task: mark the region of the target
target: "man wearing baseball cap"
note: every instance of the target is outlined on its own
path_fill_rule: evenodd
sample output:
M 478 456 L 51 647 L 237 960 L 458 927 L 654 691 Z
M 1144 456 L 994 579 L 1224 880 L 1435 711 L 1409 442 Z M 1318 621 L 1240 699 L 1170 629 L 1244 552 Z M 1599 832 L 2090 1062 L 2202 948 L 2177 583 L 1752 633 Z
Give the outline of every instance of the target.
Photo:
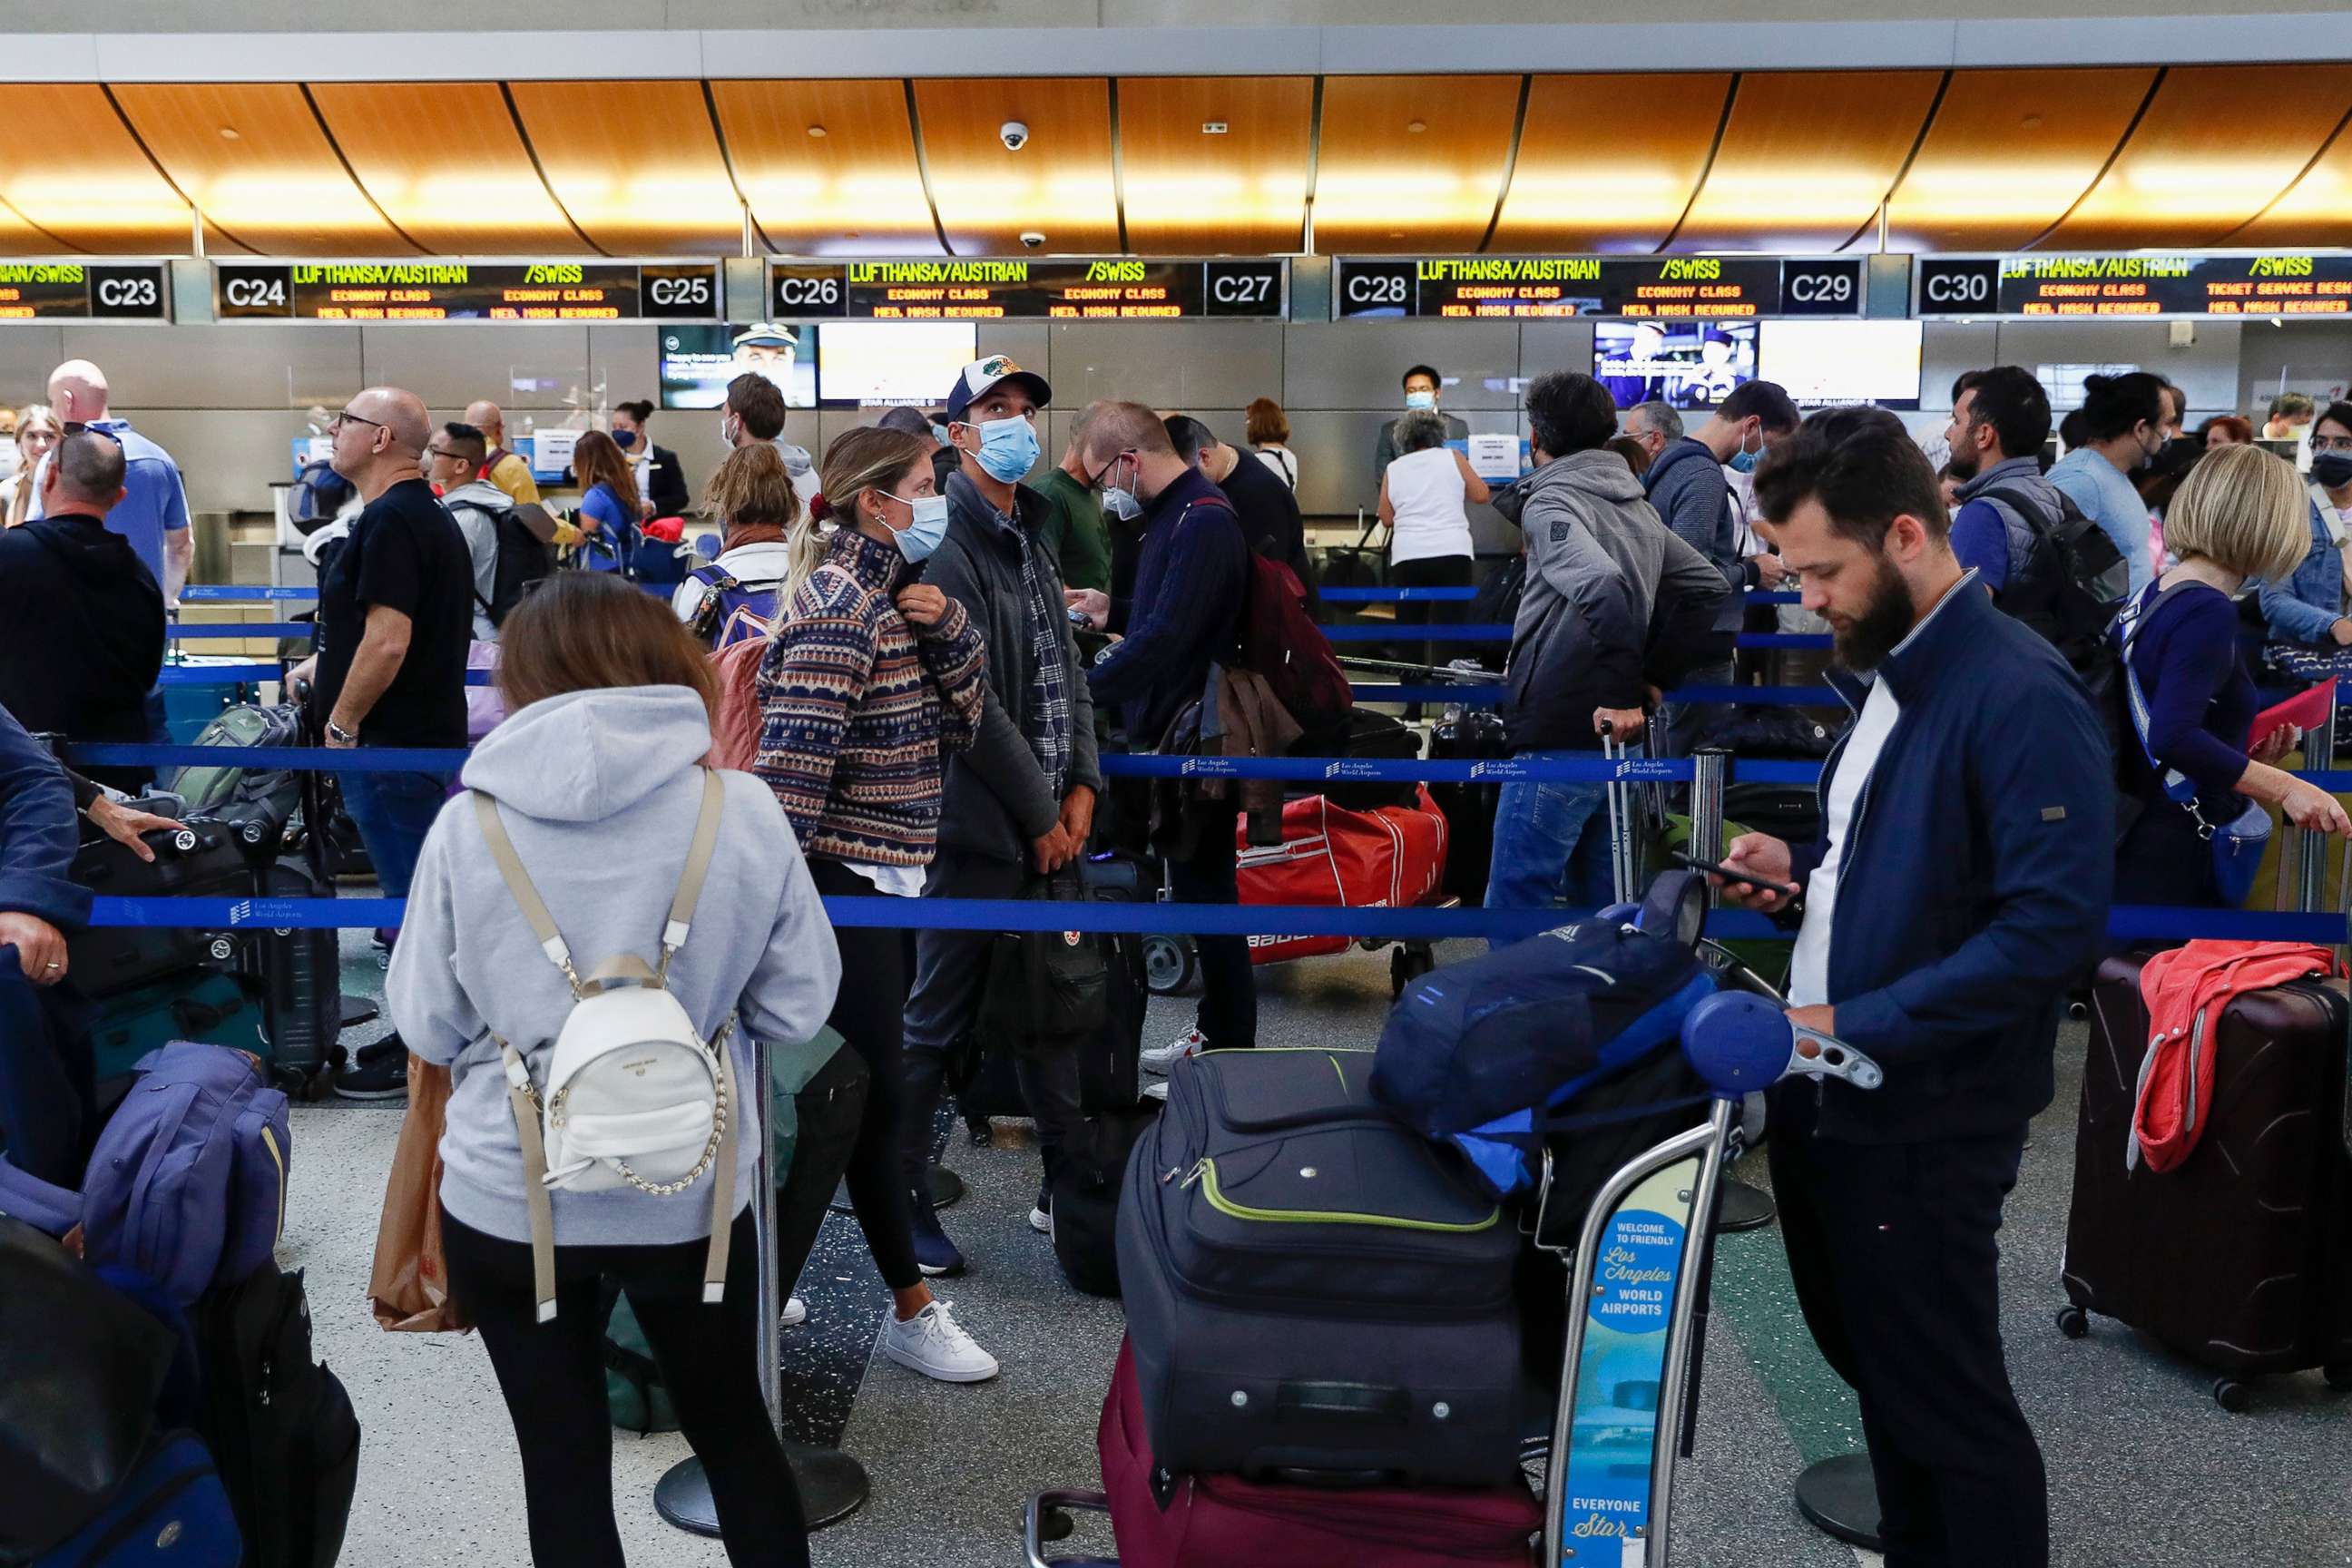
M 948 760 L 936 854 L 926 877 L 925 896 L 982 899 L 1018 898 L 1031 878 L 1058 869 L 1085 850 L 1099 784 L 1092 705 L 1055 557 L 1034 539 L 1050 503 L 1022 482 L 1041 456 L 1034 421 L 1052 397 L 1047 382 L 1001 354 L 967 364 L 945 400 L 944 424 L 958 466 L 944 485 L 950 513 L 946 538 L 924 565 L 923 581 L 961 603 L 987 642 L 988 689 L 977 734 L 969 750 Z M 918 932 L 916 969 L 905 1016 L 907 1089 L 901 1154 L 913 1193 L 917 1259 L 926 1274 L 957 1274 L 965 1261 L 939 1224 L 923 1179 L 948 1051 L 974 1024 L 993 933 L 926 930 Z M 1066 1130 L 1078 1115 L 1076 1056 L 1075 1049 L 1017 1058 L 1016 1068 L 1050 1173 Z M 1032 1226 L 1048 1229 L 1047 1198 L 1042 1188 Z

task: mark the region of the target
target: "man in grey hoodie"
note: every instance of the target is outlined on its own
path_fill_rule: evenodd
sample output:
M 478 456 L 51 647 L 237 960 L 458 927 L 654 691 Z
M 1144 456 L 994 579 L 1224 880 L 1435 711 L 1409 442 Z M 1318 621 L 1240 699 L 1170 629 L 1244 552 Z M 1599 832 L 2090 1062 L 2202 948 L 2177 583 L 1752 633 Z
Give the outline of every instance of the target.
M 490 618 L 498 565 L 498 518 L 515 505 L 507 492 L 478 474 L 488 448 L 484 432 L 459 422 L 450 422 L 435 433 L 425 449 L 425 478 L 437 489 L 444 507 L 455 520 L 465 540 L 472 568 L 473 617 L 472 638 L 479 643 L 496 641 L 499 630 Z
M 819 483 L 808 448 L 782 439 L 788 409 L 782 392 L 773 381 L 757 372 L 747 372 L 730 381 L 720 432 L 731 449 L 763 442 L 772 445 L 783 459 L 794 493 L 805 511 L 818 497 Z
M 1529 384 L 1525 398 L 1538 468 L 1496 501 L 1522 529 L 1529 565 L 1505 678 L 1505 737 L 1514 757 L 1587 756 L 1598 749 L 1602 723 L 1621 741 L 1642 737 L 1650 689 L 1681 680 L 1696 662 L 1726 655 L 1728 640 L 1715 629 L 1729 588 L 1705 558 L 1664 529 L 1622 458 L 1604 447 L 1616 433 L 1616 411 L 1607 390 L 1587 374 L 1554 372 Z M 1557 781 L 1506 784 L 1498 805 L 1486 908 L 1601 907 L 1612 897 L 1605 834 L 1585 830 L 1607 801 L 1603 784 Z

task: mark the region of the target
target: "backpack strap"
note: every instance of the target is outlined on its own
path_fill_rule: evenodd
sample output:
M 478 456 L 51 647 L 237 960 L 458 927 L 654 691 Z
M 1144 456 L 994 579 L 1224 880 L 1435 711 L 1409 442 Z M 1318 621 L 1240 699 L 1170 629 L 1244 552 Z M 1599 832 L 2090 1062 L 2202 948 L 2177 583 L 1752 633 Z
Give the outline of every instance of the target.
M 540 1107 L 524 1059 L 510 1043 L 500 1041 L 510 1106 L 523 1163 L 524 1187 L 530 1229 L 537 1321 L 551 1322 L 558 1313 L 553 1249 L 551 1200 L 545 1180 L 547 1168 Z
M 576 998 L 587 994 L 573 967 L 568 947 L 541 897 L 522 866 L 499 817 L 495 799 L 479 790 L 471 792 L 477 816 L 486 845 L 518 905 L 546 955 L 562 972 Z
M 691 922 L 713 855 L 723 804 L 723 785 L 717 771 L 704 767 L 701 807 L 681 878 L 674 896 L 662 940 L 663 954 L 654 977 L 656 984 L 665 984 L 669 962 L 687 939 Z

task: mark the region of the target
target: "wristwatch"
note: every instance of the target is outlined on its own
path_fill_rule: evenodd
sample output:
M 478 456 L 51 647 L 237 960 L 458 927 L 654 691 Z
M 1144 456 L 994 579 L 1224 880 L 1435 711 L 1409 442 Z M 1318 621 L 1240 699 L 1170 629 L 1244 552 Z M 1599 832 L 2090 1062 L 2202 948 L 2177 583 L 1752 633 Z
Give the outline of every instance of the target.
M 327 735 L 331 740 L 343 744 L 356 746 L 359 741 L 359 735 L 344 730 L 330 717 L 326 721 L 325 727 Z

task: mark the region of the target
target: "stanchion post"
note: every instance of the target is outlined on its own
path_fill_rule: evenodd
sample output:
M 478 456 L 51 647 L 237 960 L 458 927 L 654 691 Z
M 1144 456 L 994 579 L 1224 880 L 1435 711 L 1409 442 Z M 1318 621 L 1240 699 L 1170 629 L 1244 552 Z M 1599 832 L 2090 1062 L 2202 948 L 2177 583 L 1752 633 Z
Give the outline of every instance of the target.
M 1709 747 L 1696 751 L 1692 757 L 1694 773 L 1688 805 L 1690 829 L 1688 852 L 1693 858 L 1720 863 L 1725 848 L 1724 795 L 1731 753 L 1721 749 Z
M 2324 837 L 2294 828 L 2300 879 L 2297 909 L 2302 912 L 2318 912 L 2326 902 L 2325 874 L 2327 860 Z M 2326 772 L 2333 769 L 2333 714 L 2328 722 L 2313 728 L 2303 740 L 2305 765 L 2309 772 Z

